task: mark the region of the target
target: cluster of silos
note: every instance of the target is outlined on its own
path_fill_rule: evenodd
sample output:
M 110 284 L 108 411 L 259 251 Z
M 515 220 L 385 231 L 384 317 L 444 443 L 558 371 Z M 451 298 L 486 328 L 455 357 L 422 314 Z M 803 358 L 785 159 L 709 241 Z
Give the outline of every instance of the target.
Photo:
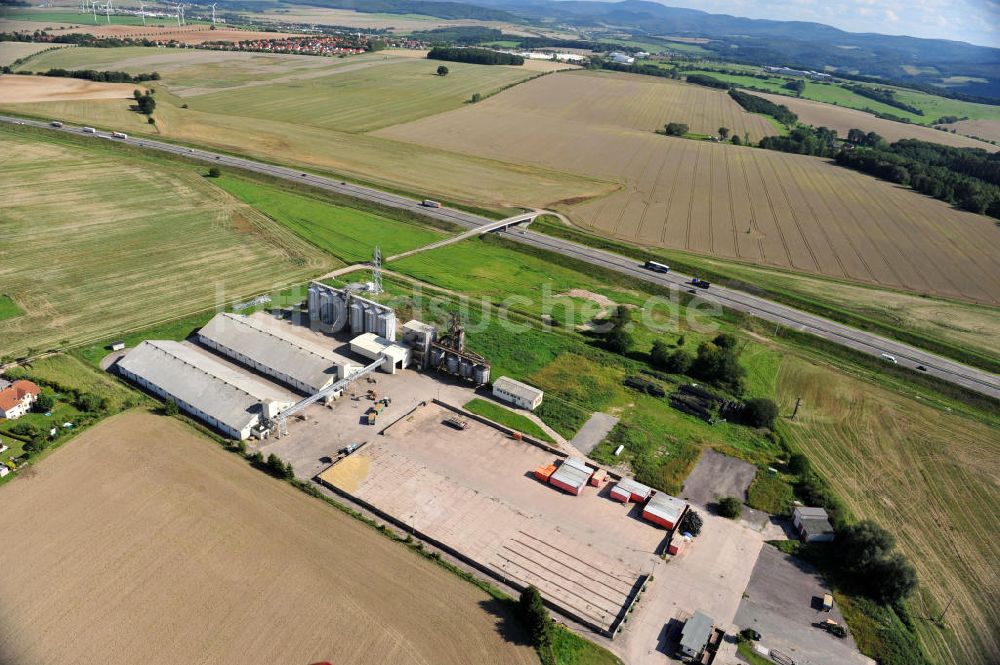
M 484 358 L 468 352 L 461 352 L 433 343 L 430 349 L 428 366 L 438 370 L 469 381 L 477 385 L 482 385 L 489 382 L 490 374 L 490 365 Z
M 389 340 L 395 340 L 396 330 L 396 320 L 394 311 L 390 308 L 372 301 L 353 295 L 350 297 L 349 312 L 349 321 L 352 334 L 361 334 L 370 332 Z
M 332 333 L 338 332 L 344 328 L 347 322 L 347 303 L 348 297 L 345 292 L 319 283 L 312 283 L 308 290 L 308 309 L 311 323 L 325 332 Z
M 308 290 L 308 309 L 311 323 L 324 332 L 333 333 L 339 332 L 349 326 L 351 333 L 356 335 L 370 332 L 389 340 L 394 340 L 396 332 L 396 318 L 392 308 L 357 296 L 345 290 L 332 287 L 313 281 Z

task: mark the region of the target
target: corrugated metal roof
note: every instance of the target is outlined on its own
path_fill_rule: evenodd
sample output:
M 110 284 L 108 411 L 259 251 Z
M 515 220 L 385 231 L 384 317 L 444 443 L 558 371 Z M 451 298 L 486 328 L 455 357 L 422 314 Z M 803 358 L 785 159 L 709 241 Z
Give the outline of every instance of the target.
M 270 386 L 256 378 L 185 344 L 172 341 L 144 341 L 118 362 L 119 367 L 160 388 L 167 393 L 207 414 L 221 423 L 238 431 L 248 426 L 258 412 L 260 401 L 273 400 L 287 405 L 291 404 L 291 395 Z
M 648 497 L 652 490 L 651 488 L 630 478 L 622 478 L 616 485 L 618 488 L 630 494 L 644 497 Z
M 277 373 L 282 373 L 318 392 L 337 379 L 336 359 L 332 354 L 324 355 L 298 341 L 280 334 L 278 330 L 253 318 L 231 313 L 219 313 L 199 331 L 199 335 L 258 363 Z
M 807 507 L 801 506 L 795 508 L 794 512 L 801 518 L 818 518 L 827 519 L 828 515 L 825 509 L 820 507 Z
M 643 511 L 667 520 L 675 524 L 680 517 L 687 505 L 685 501 L 666 494 L 659 492 L 650 498 Z
M 379 336 L 370 332 L 359 335 L 351 340 L 352 351 L 357 346 L 357 352 L 364 354 L 373 359 L 377 359 L 380 354 L 384 354 L 397 362 L 404 360 L 408 352 L 407 348 L 400 345 L 395 342 Z
M 700 652 L 705 646 L 710 636 L 714 620 L 699 611 L 686 621 L 681 634 L 680 646 L 696 653 Z
M 521 399 L 531 402 L 544 395 L 544 391 L 506 376 L 502 376 L 494 381 L 494 387 Z
M 588 473 L 588 474 L 593 472 L 593 469 L 590 468 L 583 459 L 576 457 L 568 457 L 561 463 L 564 465 L 568 465 L 572 467 Z
M 806 532 L 814 535 L 824 533 L 830 533 L 834 532 L 832 525 L 826 518 L 808 517 L 800 520 L 800 527 Z
M 557 480 L 571 487 L 578 488 L 583 487 L 588 481 L 592 470 L 583 470 L 575 466 L 569 465 L 564 461 L 552 475 L 550 480 Z

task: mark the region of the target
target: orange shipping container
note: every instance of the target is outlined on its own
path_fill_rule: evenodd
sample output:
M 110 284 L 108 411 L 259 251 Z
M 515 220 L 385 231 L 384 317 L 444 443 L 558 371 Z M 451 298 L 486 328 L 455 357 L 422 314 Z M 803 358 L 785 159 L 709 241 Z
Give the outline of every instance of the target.
M 556 471 L 556 467 L 553 463 L 549 465 L 544 467 L 537 468 L 534 472 L 535 477 L 539 480 L 543 482 L 548 483 L 552 474 Z
M 606 470 L 602 469 L 597 469 L 591 476 L 589 482 L 590 485 L 596 487 L 600 487 L 601 483 L 606 479 L 607 474 Z

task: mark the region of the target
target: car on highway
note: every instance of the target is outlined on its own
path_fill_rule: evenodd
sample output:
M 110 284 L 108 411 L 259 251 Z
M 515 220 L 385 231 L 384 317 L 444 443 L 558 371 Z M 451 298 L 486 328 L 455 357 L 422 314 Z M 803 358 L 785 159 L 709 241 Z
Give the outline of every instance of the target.
M 928 370 L 929 369 L 925 366 L 921 364 L 916 367 L 916 369 L 923 372 L 927 372 Z
M 695 277 L 691 279 L 690 284 L 699 288 L 703 289 L 707 289 L 710 287 L 710 283 L 708 281 Z
M 898 364 L 898 361 L 895 356 L 887 353 L 882 353 L 880 357 L 883 361 L 893 364 Z
M 63 127 L 63 123 L 58 121 L 52 121 L 48 124 L 53 127 L 55 128 L 59 128 Z

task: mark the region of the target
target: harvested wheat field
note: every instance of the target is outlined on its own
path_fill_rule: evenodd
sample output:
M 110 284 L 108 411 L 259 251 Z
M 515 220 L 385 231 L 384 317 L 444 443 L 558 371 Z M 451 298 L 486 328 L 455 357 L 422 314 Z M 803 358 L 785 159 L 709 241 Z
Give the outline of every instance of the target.
M 818 127 L 823 126 L 836 130 L 841 138 L 845 138 L 849 130 L 854 128 L 869 132 L 874 131 L 891 143 L 903 139 L 914 139 L 962 148 L 980 148 L 995 152 L 1000 148 L 962 135 L 951 133 L 916 124 L 909 124 L 878 118 L 871 114 L 862 111 L 820 102 L 780 95 L 748 91 L 749 93 L 786 106 L 798 116 L 801 122 Z
M 544 114 L 533 109 L 576 105 L 575 98 L 561 99 L 548 93 L 551 79 L 588 77 L 570 72 L 527 83 L 473 106 L 377 131 L 374 135 L 512 162 L 533 164 L 622 183 L 618 193 L 585 202 L 566 201 L 554 206 L 583 227 L 638 244 L 667 247 L 913 291 L 994 304 L 1000 301 L 1000 228 L 988 218 L 952 209 L 946 204 L 817 158 L 657 135 L 610 122 L 608 108 L 578 108 L 571 114 Z M 644 111 L 620 111 L 620 118 L 639 118 Z M 597 88 L 603 79 L 589 77 Z
M 873 518 L 897 535 L 899 546 L 918 570 L 920 588 L 912 603 L 914 622 L 932 661 L 984 665 L 1000 662 L 1000 606 L 997 602 L 1000 549 L 1000 436 L 995 417 L 976 419 L 828 370 L 803 359 L 789 358 L 783 363 L 776 383 L 781 403 L 790 404 L 799 396 L 807 406 L 785 430 L 795 450 L 803 451 L 829 481 L 854 514 Z M 928 617 L 937 617 L 953 599 L 945 619 L 946 631 L 939 630 Z
M 960 134 L 977 137 L 988 140 L 996 141 L 1000 142 L 1000 121 L 996 120 L 965 120 L 959 122 L 942 126 L 950 130 L 954 129 Z M 998 149 L 994 147 L 991 149 Z
M 37 53 L 53 48 L 61 48 L 67 46 L 41 42 L 0 42 L 0 66 L 5 65 L 9 66 L 13 64 L 15 60 L 25 58 Z M 4 27 L 0 24 L 0 28 Z
M 0 75 L 0 98 L 6 103 L 31 103 L 68 100 L 118 99 L 131 98 L 137 86 L 133 84 L 95 82 L 79 79 L 39 76 L 11 75 Z
M 91 138 L 92 146 L 75 144 L 68 138 L 30 134 L 21 128 L 0 129 L 0 158 L 5 176 L 0 180 L 0 228 L 0 285 L 25 314 L 0 321 L 0 355 L 19 353 L 30 347 L 39 350 L 105 337 L 304 280 L 334 265 L 329 257 L 282 226 L 218 188 L 194 170 L 130 158 Z
M 7 520 L 0 544 L 0 560 L 31 563 L 0 577 L 0 661 L 6 665 L 81 664 L 305 664 L 325 660 L 341 665 L 379 663 L 455 664 L 538 663 L 532 648 L 505 640 L 505 633 L 523 642 L 502 608 L 485 593 L 331 507 L 261 473 L 175 419 L 131 411 L 103 422 L 36 466 L 32 474 L 0 488 L 5 513 L 32 518 Z
M 652 132 L 673 121 L 686 123 L 694 133 L 716 134 L 719 127 L 727 127 L 741 136 L 748 132 L 752 141 L 777 132 L 763 116 L 747 113 L 723 91 L 666 79 L 637 75 L 587 70 L 561 73 L 521 85 L 488 100 L 489 113 L 513 112 L 523 118 L 572 121 Z

